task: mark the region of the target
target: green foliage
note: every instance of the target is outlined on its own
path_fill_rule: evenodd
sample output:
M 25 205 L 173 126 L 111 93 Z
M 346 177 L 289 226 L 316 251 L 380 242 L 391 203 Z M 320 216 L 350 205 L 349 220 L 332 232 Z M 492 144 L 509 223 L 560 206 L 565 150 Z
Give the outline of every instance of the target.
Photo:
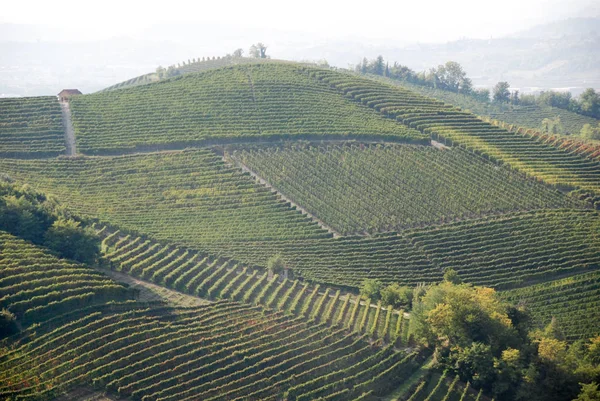
M 18 331 L 18 328 L 16 323 L 16 319 L 15 315 L 8 310 L 3 307 L 0 311 L 0 338 L 12 335 Z
M 95 263 L 100 253 L 100 242 L 93 229 L 81 227 L 80 223 L 70 219 L 57 219 L 44 235 L 44 245 L 56 251 L 63 257 L 79 261 L 85 263 Z
M 499 82 L 494 86 L 493 91 L 493 100 L 500 103 L 505 102 L 509 102 L 510 98 L 510 90 L 509 92 L 510 84 L 507 82 Z
M 585 139 L 600 140 L 600 123 L 597 124 L 599 125 L 595 127 L 590 124 L 585 124 L 582 128 L 580 134 L 581 137 Z
M 397 308 L 404 306 L 410 308 L 412 304 L 413 293 L 413 289 L 407 286 L 401 286 L 395 283 L 393 283 L 380 290 L 382 303 L 385 306 L 391 306 Z
M 444 281 L 446 281 L 453 284 L 461 284 L 462 282 L 458 274 L 455 270 L 451 268 L 447 268 L 444 273 Z
M 600 390 L 598 384 L 594 382 L 587 384 L 581 382 L 581 391 L 578 396 L 574 401 L 600 401 Z
M 268 259 L 267 264 L 267 268 L 271 273 L 276 275 L 282 273 L 285 267 L 285 263 L 281 255 L 277 254 Z
M 564 129 L 559 116 L 557 116 L 553 118 L 546 118 L 542 120 L 541 128 L 541 132 L 555 135 L 564 133 Z
M 366 299 L 373 301 L 378 301 L 381 297 L 381 292 L 383 285 L 379 280 L 371 279 L 367 279 L 362 282 L 360 289 L 360 295 Z

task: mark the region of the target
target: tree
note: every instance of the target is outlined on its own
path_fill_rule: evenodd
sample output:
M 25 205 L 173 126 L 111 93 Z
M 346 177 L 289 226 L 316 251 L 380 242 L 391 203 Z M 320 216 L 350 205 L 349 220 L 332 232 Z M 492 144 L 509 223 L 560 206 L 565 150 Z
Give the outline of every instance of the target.
M 481 89 L 476 89 L 471 92 L 472 96 L 479 101 L 482 102 L 488 103 L 490 100 L 490 90 L 485 88 L 479 88 Z
M 243 57 L 243 51 L 244 53 L 243 49 L 239 48 L 237 49 L 233 52 L 233 57 L 234 57 L 238 58 Z
M 367 299 L 371 299 L 372 301 L 376 301 L 380 299 L 381 294 L 382 284 L 379 280 L 371 279 L 365 279 L 362 284 L 360 290 L 360 295 Z
M 444 275 L 444 280 L 453 284 L 458 284 L 462 283 L 462 281 L 455 270 L 451 268 L 449 268 L 445 270 Z
M 493 100 L 496 102 L 509 102 L 510 98 L 510 90 L 509 92 L 510 85 L 509 83 L 504 81 L 505 82 L 499 82 L 494 86 L 493 91 Z
M 12 335 L 18 331 L 15 315 L 6 309 L 2 309 L 0 312 L 0 338 Z
M 285 263 L 281 255 L 280 254 L 276 254 L 269 258 L 267 262 L 267 268 L 271 274 L 275 275 L 276 274 L 280 274 L 285 268 Z
M 582 114 L 588 115 L 596 118 L 600 118 L 600 94 L 593 89 L 588 87 L 578 98 L 580 108 Z
M 541 129 L 542 132 L 552 134 L 562 134 L 564 131 L 560 118 L 560 116 L 557 116 L 553 118 L 545 118 L 542 120 Z
M 383 75 L 385 70 L 385 65 L 383 57 L 380 55 L 370 63 L 369 68 L 369 72 L 370 72 L 376 75 Z
M 80 223 L 70 219 L 61 219 L 55 221 L 48 231 L 46 231 L 44 244 L 57 252 L 63 257 L 86 263 L 95 263 L 100 254 L 100 242 L 98 237 L 91 228 L 80 228 Z
M 588 124 L 584 124 L 580 132 L 580 136 L 585 139 L 600 140 L 600 122 L 597 127 L 593 127 L 592 125 Z
M 412 302 L 413 293 L 412 289 L 406 286 L 401 286 L 398 284 L 394 283 L 387 286 L 380 291 L 381 299 L 384 306 L 391 306 L 397 308 L 401 306 L 405 306 L 410 307 Z
M 266 55 L 267 46 L 262 43 L 258 42 L 260 43 L 254 44 L 250 47 L 249 53 L 251 57 L 256 58 L 261 58 L 263 59 L 268 58 L 267 53 Z
M 578 396 L 574 401 L 600 401 L 600 390 L 598 384 L 594 382 L 588 384 L 580 383 L 581 387 L 581 391 Z

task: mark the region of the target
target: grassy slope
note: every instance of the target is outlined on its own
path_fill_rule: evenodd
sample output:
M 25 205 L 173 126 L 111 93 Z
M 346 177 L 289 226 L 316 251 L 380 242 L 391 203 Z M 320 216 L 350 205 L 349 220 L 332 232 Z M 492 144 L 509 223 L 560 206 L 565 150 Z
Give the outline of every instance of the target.
M 384 118 L 369 108 L 344 99 L 334 90 L 302 74 L 296 64 L 252 64 L 218 69 L 171 79 L 152 84 L 111 92 L 98 93 L 78 97 L 72 101 L 72 110 L 78 150 L 83 153 L 121 153 L 138 149 L 174 148 L 206 143 L 303 138 L 342 138 L 355 137 L 400 140 L 426 141 L 426 137 L 417 131 Z

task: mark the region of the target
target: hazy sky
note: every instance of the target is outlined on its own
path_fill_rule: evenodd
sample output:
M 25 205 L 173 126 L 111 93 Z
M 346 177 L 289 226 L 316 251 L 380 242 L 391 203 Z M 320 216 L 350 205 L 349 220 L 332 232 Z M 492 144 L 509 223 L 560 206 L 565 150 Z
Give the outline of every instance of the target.
M 234 24 L 239 27 L 267 27 L 273 30 L 304 32 L 316 34 L 321 37 L 330 39 L 348 36 L 367 38 L 388 38 L 400 41 L 443 42 L 463 37 L 478 38 L 498 37 L 541 23 L 574 16 L 586 16 L 592 11 L 599 11 L 594 0 L 489 0 L 365 1 L 339 1 L 317 0 L 288 1 L 284 0 L 222 1 L 148 1 L 110 0 L 98 1 L 64 0 L 57 2 L 45 0 L 18 0 L 4 3 L 0 12 L 0 22 L 60 25 L 68 19 L 74 40 L 102 39 L 123 35 L 140 37 L 148 25 L 160 23 L 194 22 L 203 23 Z

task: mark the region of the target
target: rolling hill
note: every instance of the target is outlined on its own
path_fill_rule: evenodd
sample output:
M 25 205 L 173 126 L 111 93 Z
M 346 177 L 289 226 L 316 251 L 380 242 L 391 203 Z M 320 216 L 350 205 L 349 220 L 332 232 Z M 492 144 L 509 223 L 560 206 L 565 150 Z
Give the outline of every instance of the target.
M 503 299 L 530 309 L 534 328 L 544 328 L 555 316 L 570 342 L 600 334 L 600 323 L 595 319 L 600 261 L 600 161 L 586 153 L 535 137 L 499 128 L 462 109 L 399 86 L 338 71 L 275 61 L 212 68 L 142 85 L 133 85 L 71 99 L 78 155 L 55 157 L 65 149 L 62 131 L 18 148 L 10 136 L 42 138 L 62 125 L 54 99 L 36 98 L 15 102 L 0 142 L 5 154 L 0 160 L 1 180 L 42 191 L 53 206 L 95 229 L 101 240 L 102 260 L 93 266 L 75 263 L 8 233 L 0 233 L 0 306 L 15 314 L 22 330 L 3 341 L 0 353 L 0 399 L 44 400 L 92 390 L 133 400 L 380 400 L 393 393 L 403 400 L 484 400 L 489 389 L 461 380 L 460 374 L 427 368 L 431 349 L 415 339 L 418 329 L 408 300 L 393 307 L 357 293 L 366 279 L 408 287 L 412 297 L 442 281 L 450 269 L 465 283 L 497 289 Z M 0 217 L 18 210 L 33 211 L 19 195 L 0 196 Z M 148 290 L 165 289 L 149 297 L 127 286 Z M 195 299 L 199 302 L 181 303 L 176 299 Z M 283 266 L 272 267 L 279 257 Z

